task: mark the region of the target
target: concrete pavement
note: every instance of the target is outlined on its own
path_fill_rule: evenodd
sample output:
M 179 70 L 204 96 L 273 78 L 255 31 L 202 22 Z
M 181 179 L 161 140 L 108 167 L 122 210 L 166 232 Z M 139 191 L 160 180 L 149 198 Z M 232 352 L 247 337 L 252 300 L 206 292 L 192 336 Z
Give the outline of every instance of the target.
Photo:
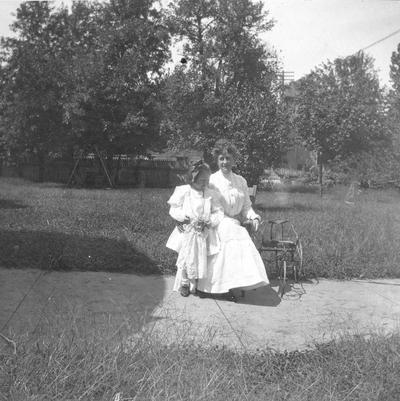
M 0 328 L 7 336 L 33 329 L 42 319 L 65 319 L 71 312 L 90 317 L 90 324 L 97 321 L 109 322 L 113 319 L 117 322 L 129 321 L 137 334 L 145 329 L 165 342 L 193 342 L 204 345 L 222 345 L 239 350 L 253 350 L 267 347 L 281 351 L 307 348 L 318 342 L 326 341 L 343 333 L 367 334 L 372 331 L 386 333 L 400 329 L 400 280 L 367 280 L 345 281 L 323 280 L 294 284 L 282 299 L 277 295 L 278 283 L 248 292 L 236 303 L 212 299 L 203 299 L 193 296 L 185 298 L 172 291 L 174 277 L 140 276 L 130 274 L 95 272 L 55 272 L 47 273 L 37 270 L 0 269 Z

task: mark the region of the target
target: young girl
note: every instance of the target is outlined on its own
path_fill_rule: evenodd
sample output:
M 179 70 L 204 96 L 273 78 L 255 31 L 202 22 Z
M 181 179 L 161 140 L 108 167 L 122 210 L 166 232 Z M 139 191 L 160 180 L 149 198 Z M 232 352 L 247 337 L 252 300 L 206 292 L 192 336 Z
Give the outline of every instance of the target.
M 201 160 L 192 166 L 189 171 L 189 185 L 177 186 L 168 203 L 170 207 L 169 213 L 178 223 L 168 240 L 166 246 L 178 253 L 176 265 L 177 269 L 174 291 L 179 291 L 183 297 L 196 292 L 196 279 L 205 278 L 207 273 L 207 256 L 216 254 L 219 250 L 219 241 L 215 228 L 223 218 L 223 210 L 218 201 L 218 194 L 207 187 L 211 173 L 209 166 Z

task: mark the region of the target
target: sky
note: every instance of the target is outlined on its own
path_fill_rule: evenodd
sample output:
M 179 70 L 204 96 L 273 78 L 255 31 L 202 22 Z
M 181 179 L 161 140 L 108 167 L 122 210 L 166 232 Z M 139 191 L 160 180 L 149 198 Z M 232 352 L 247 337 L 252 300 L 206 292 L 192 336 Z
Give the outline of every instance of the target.
M 264 40 L 278 51 L 285 71 L 293 71 L 296 79 L 306 74 L 322 63 L 340 57 L 348 56 L 397 31 L 395 35 L 365 50 L 369 54 L 376 60 L 374 64 L 382 84 L 389 84 L 390 57 L 392 53 L 400 42 L 400 0 L 264 0 L 265 6 L 270 12 L 270 16 L 276 21 L 274 28 L 264 35 Z
M 372 46 L 365 51 L 375 59 L 375 66 L 382 85 L 390 85 L 389 74 L 390 58 L 392 53 L 400 42 L 400 0 L 263 0 L 265 7 L 269 12 L 269 16 L 276 21 L 273 29 L 262 36 L 262 40 L 269 46 L 276 50 L 282 62 L 283 69 L 294 73 L 294 79 L 300 78 L 322 63 L 336 58 L 350 55 L 397 31 L 394 35 Z M 0 36 L 10 35 L 9 26 L 14 18 L 11 14 L 21 2 L 20 0 L 0 0 Z M 54 4 L 70 4 L 73 0 L 54 0 Z

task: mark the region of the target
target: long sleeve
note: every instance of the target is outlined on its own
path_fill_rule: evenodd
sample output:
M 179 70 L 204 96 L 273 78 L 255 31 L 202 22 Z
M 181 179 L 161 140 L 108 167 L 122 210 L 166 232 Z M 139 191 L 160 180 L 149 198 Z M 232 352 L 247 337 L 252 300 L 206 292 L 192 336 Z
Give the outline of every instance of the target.
M 241 177 L 242 179 L 242 190 L 244 194 L 244 202 L 243 207 L 241 213 L 244 218 L 249 220 L 256 219 L 256 218 L 260 219 L 260 216 L 253 210 L 252 205 L 249 194 L 248 193 L 248 187 L 247 182 L 245 178 Z
M 182 222 L 185 220 L 186 216 L 184 209 L 183 210 L 184 199 L 189 189 L 189 185 L 183 185 L 175 188 L 175 190 L 173 194 L 167 202 L 170 206 L 169 213 L 172 218 L 178 221 Z
M 220 195 L 215 191 L 213 191 L 213 194 L 211 200 L 211 207 L 210 222 L 212 227 L 214 227 L 218 225 L 222 220 L 224 216 L 224 210 L 222 205 L 220 201 Z
M 170 216 L 175 220 L 182 222 L 185 220 L 185 215 L 183 211 L 182 207 L 175 206 L 171 206 L 169 212 Z

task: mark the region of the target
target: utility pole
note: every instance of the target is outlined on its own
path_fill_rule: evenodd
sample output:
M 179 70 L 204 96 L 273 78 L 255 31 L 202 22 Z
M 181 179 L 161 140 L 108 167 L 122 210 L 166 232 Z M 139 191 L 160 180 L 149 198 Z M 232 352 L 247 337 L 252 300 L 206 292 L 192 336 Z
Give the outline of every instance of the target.
M 284 88 L 285 85 L 290 83 L 294 81 L 294 71 L 282 71 L 278 73 L 279 79 L 280 77 L 282 87 Z

